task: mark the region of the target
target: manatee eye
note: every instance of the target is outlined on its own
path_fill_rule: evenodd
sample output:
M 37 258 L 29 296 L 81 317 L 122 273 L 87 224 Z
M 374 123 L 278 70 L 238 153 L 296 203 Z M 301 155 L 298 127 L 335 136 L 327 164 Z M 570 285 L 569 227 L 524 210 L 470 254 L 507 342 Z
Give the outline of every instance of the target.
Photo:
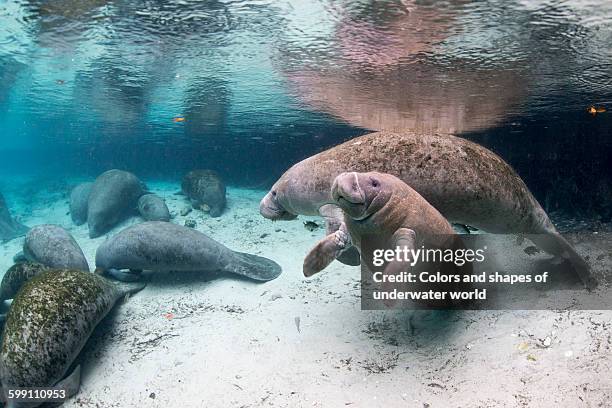
M 379 184 L 378 180 L 375 179 L 371 179 L 371 184 L 373 188 L 374 186 L 376 189 L 379 185 Z
M 277 194 L 275 190 L 272 190 L 271 193 L 273 197 L 276 197 Z

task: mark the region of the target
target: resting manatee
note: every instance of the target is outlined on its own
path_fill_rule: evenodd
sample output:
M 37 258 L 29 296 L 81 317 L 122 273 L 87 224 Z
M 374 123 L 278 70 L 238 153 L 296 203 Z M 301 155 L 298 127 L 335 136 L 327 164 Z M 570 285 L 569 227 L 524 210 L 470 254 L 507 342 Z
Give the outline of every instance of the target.
M 9 211 L 5 200 L 2 194 L 0 194 L 0 240 L 5 241 L 11 240 L 18 237 L 25 235 L 28 231 L 28 227 L 19 223 L 12 218 Z
M 569 260 L 587 288 L 594 288 L 597 284 L 588 265 L 564 238 L 559 234 L 545 212 L 513 169 L 497 155 L 480 145 L 451 135 L 422 134 L 406 131 L 402 133 L 376 132 L 356 138 L 299 162 L 284 173 L 261 202 L 260 211 L 263 216 L 270 219 L 292 219 L 298 214 L 325 216 L 330 234 L 341 227 L 341 216 L 331 196 L 331 186 L 338 175 L 345 172 L 362 172 L 375 171 L 394 175 L 410 186 L 439 211 L 451 222 L 473 226 L 491 233 L 514 233 L 525 234 L 539 247 L 549 253 Z
M 76 269 L 89 272 L 89 267 L 87 261 L 80 247 L 71 234 L 61 227 L 56 225 L 45 224 L 33 227 L 26 236 L 23 248 L 23 253 L 26 259 L 33 262 L 37 262 L 52 268 L 59 268 Z
M 138 210 L 140 214 L 145 220 L 150 221 L 170 221 L 170 213 L 166 204 L 164 200 L 158 196 L 154 194 L 146 194 L 141 196 L 137 204 Z
M 77 225 L 82 225 L 87 221 L 88 205 L 89 196 L 93 185 L 92 181 L 86 183 L 82 183 L 73 188 L 70 195 L 70 214 L 73 222 Z
M 29 280 L 33 277 L 51 269 L 51 268 L 35 262 L 19 262 L 9 268 L 4 275 L 0 284 L 0 301 L 12 299 L 25 282 Z
M 182 191 L 191 201 L 194 208 L 201 209 L 209 208 L 209 214 L 213 217 L 217 217 L 221 215 L 226 205 L 226 188 L 218 173 L 211 170 L 193 170 L 186 175 L 182 181 Z
M 78 391 L 80 372 L 79 365 L 69 373 L 75 360 L 96 326 L 107 314 L 117 301 L 129 293 L 133 293 L 143 288 L 144 284 L 129 284 L 114 282 L 92 273 L 72 270 L 50 270 L 34 277 L 24 284 L 15 297 L 8 313 L 0 347 L 0 381 L 5 396 L 8 389 L 32 387 L 48 387 L 65 388 L 68 396 L 73 395 Z M 20 404 L 10 400 L 7 407 L 36 406 L 40 404 Z
M 341 173 L 335 180 L 331 189 L 332 198 L 344 213 L 344 222 L 340 229 L 322 239 L 309 253 L 304 260 L 303 271 L 305 276 L 311 276 L 326 267 L 344 250 L 352 245 L 358 248 L 361 255 L 362 265 L 370 271 L 382 270 L 385 275 L 393 275 L 411 270 L 410 261 L 396 261 L 388 262 L 384 267 L 375 267 L 372 257 L 372 250 L 394 250 L 399 247 L 408 250 L 416 250 L 423 246 L 427 248 L 452 249 L 466 248 L 448 221 L 418 193 L 395 176 L 375 172 L 365 173 Z M 451 263 L 439 265 L 436 269 L 443 273 L 458 274 L 471 273 L 471 264 L 460 268 Z M 428 290 L 436 285 L 428 285 Z M 366 241 L 368 250 L 364 248 Z
M 96 253 L 96 272 L 105 271 L 119 279 L 125 280 L 137 278 L 137 273 L 142 270 L 159 271 L 223 271 L 248 277 L 255 280 L 266 281 L 274 279 L 280 275 L 281 267 L 273 261 L 263 257 L 231 250 L 200 232 L 190 228 L 166 222 L 151 221 L 134 225 L 125 229 L 100 245 Z M 132 272 L 121 272 L 121 270 L 131 270 Z
M 92 187 L 88 202 L 88 213 L 87 218 L 90 238 L 95 238 L 105 233 L 127 216 L 129 212 L 136 210 L 137 201 L 144 193 L 144 186 L 136 176 L 128 172 L 115 169 L 102 173 L 95 181 Z

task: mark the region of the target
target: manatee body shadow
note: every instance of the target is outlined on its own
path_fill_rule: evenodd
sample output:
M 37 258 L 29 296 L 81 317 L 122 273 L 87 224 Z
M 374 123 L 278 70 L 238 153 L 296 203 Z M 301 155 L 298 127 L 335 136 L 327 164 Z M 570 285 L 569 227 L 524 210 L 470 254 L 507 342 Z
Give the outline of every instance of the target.
M 243 276 L 220 270 L 214 271 L 143 271 L 141 278 L 147 280 L 147 287 L 156 288 L 168 287 L 175 285 L 183 285 L 200 284 L 204 283 L 209 284 L 215 281 L 227 279 L 242 282 L 249 283 L 255 286 L 267 282 L 265 281 L 259 281 Z
M 459 328 L 458 323 L 462 321 L 465 311 L 459 310 L 392 310 L 382 312 L 384 317 L 380 320 L 368 322 L 365 327 L 361 327 L 361 331 L 373 340 L 381 340 L 386 344 L 403 348 L 408 352 L 425 345 L 429 347 L 435 347 L 447 344 L 451 341 Z

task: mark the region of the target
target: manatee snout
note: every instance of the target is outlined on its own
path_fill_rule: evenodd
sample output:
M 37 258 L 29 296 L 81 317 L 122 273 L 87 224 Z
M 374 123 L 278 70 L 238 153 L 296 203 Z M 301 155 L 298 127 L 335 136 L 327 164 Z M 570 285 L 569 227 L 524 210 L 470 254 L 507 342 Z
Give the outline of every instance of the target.
M 260 203 L 260 214 L 265 218 L 272 220 L 292 220 L 298 217 L 296 215 L 291 213 L 281 206 L 278 201 L 278 195 L 277 191 L 273 189 L 264 196 Z
M 358 173 L 354 172 L 343 173 L 336 177 L 332 186 L 332 196 L 335 201 L 342 199 L 347 201 L 352 204 L 365 204 L 365 195 L 360 185 L 359 180 Z
M 332 185 L 331 191 L 333 200 L 349 215 L 353 218 L 357 218 L 365 212 L 367 205 L 367 199 L 366 194 L 360 183 L 360 179 L 358 173 L 353 172 L 349 173 L 343 173 L 336 177 Z

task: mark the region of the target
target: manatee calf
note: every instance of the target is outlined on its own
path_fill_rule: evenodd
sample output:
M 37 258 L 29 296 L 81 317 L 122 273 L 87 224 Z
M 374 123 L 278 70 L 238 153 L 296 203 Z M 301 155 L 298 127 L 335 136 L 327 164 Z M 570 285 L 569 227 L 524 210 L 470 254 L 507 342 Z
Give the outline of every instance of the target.
M 423 247 L 430 249 L 465 249 L 463 243 L 450 224 L 437 210 L 412 188 L 394 176 L 375 172 L 363 173 L 341 173 L 335 180 L 331 189 L 332 198 L 344 213 L 344 222 L 340 229 L 322 239 L 309 253 L 304 260 L 303 271 L 305 276 L 311 276 L 324 268 L 336 258 L 340 252 L 353 245 L 358 248 L 363 261 L 362 265 L 370 271 L 382 270 L 384 275 L 394 275 L 412 270 L 411 260 L 394 260 L 378 267 L 374 263 L 372 258 L 374 250 L 394 250 L 399 249 L 413 251 Z M 460 267 L 452 263 L 443 263 L 434 268 L 444 274 L 455 274 L 459 275 L 471 273 L 471 263 Z M 427 290 L 440 290 L 442 285 L 411 284 L 413 288 L 420 286 Z
M 325 216 L 328 226 L 328 234 L 340 229 L 342 217 L 331 195 L 331 187 L 336 177 L 343 172 L 364 172 L 375 171 L 396 176 L 415 190 L 451 222 L 472 226 L 491 233 L 513 233 L 526 234 L 535 244 L 548 253 L 569 260 L 587 288 L 594 288 L 597 284 L 587 263 L 557 231 L 545 212 L 513 169 L 497 155 L 478 144 L 450 135 L 422 134 L 406 131 L 401 133 L 377 132 L 356 138 L 299 162 L 284 173 L 260 203 L 260 212 L 264 217 L 275 220 L 292 219 L 299 214 Z
M 0 284 L 0 302 L 5 300 L 12 299 L 25 282 L 29 280 L 33 277 L 51 269 L 51 268 L 36 262 L 19 262 L 9 268 L 4 275 Z
M 212 217 L 217 217 L 221 215 L 226 205 L 226 188 L 218 173 L 211 170 L 193 170 L 184 177 L 181 185 L 182 191 L 191 201 L 194 208 L 203 209 L 208 209 L 209 213 Z
M 37 226 L 31 229 L 26 236 L 23 248 L 23 254 L 27 260 L 40 263 L 53 268 L 59 268 L 76 269 L 84 271 L 89 271 L 89 266 L 85 257 L 80 247 L 71 234 L 61 227 L 56 225 L 47 224 Z
M 88 208 L 87 219 L 90 238 L 95 238 L 105 233 L 113 227 L 124 218 L 132 211 L 136 211 L 137 201 L 144 193 L 144 187 L 140 180 L 133 174 L 128 172 L 115 169 L 102 173 L 95 181 L 91 189 L 88 202 Z
M 154 194 L 145 194 L 140 197 L 137 204 L 138 210 L 140 214 L 145 220 L 150 221 L 168 221 L 171 219 L 169 210 L 164 200 L 158 196 Z
M 223 271 L 240 275 L 256 280 L 265 281 L 274 279 L 280 275 L 281 267 L 273 261 L 263 257 L 231 250 L 200 232 L 190 228 L 160 221 L 151 221 L 134 225 L 125 229 L 100 245 L 96 253 L 96 272 L 105 271 L 121 280 L 130 280 L 136 278 L 138 273 L 143 270 L 158 271 Z
M 5 200 L 2 194 L 0 192 L 0 240 L 5 241 L 11 240 L 18 237 L 25 235 L 28 231 L 28 227 L 14 220 L 11 216 L 9 211 Z
M 72 220 L 76 225 L 82 225 L 87 221 L 88 207 L 88 203 L 89 197 L 93 183 L 91 182 L 85 182 L 87 183 L 82 183 L 73 188 L 70 195 L 70 202 L 69 207 Z
M 78 391 L 80 379 L 80 366 L 68 372 L 96 326 L 107 314 L 117 301 L 129 293 L 133 293 L 143 288 L 144 284 L 136 283 L 130 284 L 114 282 L 95 274 L 73 270 L 50 270 L 38 275 L 27 281 L 15 296 L 7 317 L 0 347 L 0 380 L 5 397 L 8 389 L 35 387 L 53 387 L 66 390 L 67 396 L 73 395 Z M 39 404 L 22 405 L 14 401 L 9 401 L 8 407 L 35 406 Z

